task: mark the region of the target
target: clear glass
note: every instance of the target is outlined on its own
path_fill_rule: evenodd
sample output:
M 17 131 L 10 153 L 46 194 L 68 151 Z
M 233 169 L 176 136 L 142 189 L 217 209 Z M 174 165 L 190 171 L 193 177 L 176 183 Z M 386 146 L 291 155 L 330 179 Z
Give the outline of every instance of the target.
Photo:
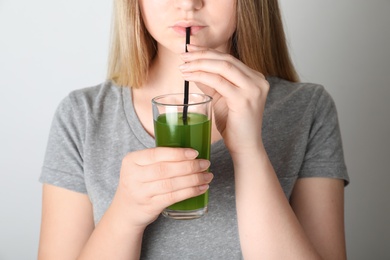
M 156 146 L 161 147 L 183 147 L 196 149 L 199 153 L 198 158 L 206 159 L 210 160 L 211 130 L 211 105 L 212 97 L 202 94 L 190 93 L 187 106 L 184 103 L 184 94 L 180 93 L 176 94 L 169 94 L 156 97 L 152 100 Z M 164 210 L 162 214 L 167 217 L 175 219 L 193 219 L 198 218 L 207 213 L 208 199 L 208 190 L 206 193 L 174 204 Z

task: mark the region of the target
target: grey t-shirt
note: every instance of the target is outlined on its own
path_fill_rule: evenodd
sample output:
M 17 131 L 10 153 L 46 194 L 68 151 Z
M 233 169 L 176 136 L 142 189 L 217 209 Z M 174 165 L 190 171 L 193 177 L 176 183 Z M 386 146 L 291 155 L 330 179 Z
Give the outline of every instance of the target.
M 93 206 L 95 224 L 99 221 L 109 206 L 117 188 L 122 158 L 130 152 L 155 146 L 154 140 L 143 128 L 134 110 L 130 89 L 116 86 L 110 80 L 101 85 L 74 91 L 62 101 L 57 110 L 53 121 L 42 171 L 40 181 L 75 191 L 88 194 Z M 266 105 L 263 122 L 263 142 L 287 198 L 289 198 L 297 178 L 312 177 L 343 178 L 347 184 L 349 180 L 344 161 L 339 127 L 335 105 L 331 97 L 321 86 L 307 83 L 293 83 L 276 78 L 268 78 L 271 86 Z M 210 189 L 209 214 L 199 219 L 188 221 L 179 221 L 160 217 L 146 229 L 142 246 L 141 259 L 241 259 L 241 251 L 239 243 L 235 204 L 233 164 L 222 139 L 211 146 L 211 171 L 215 174 Z

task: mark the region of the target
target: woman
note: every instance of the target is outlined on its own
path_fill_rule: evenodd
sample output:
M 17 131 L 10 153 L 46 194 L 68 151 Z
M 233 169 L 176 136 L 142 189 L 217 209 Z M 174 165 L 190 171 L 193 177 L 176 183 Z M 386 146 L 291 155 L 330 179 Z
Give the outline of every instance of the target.
M 241 259 L 345 259 L 343 203 L 344 186 L 348 179 L 344 161 L 336 110 L 332 99 L 320 85 L 297 83 L 297 77 L 288 55 L 277 0 L 259 1 L 247 0 L 115 0 L 115 18 L 109 80 L 101 85 L 73 92 L 60 104 L 53 122 L 41 179 L 43 183 L 43 207 L 39 259 Z M 180 148 L 154 148 L 151 99 L 158 95 L 183 91 L 183 80 L 190 81 L 190 92 L 202 92 L 213 97 L 212 161 L 197 160 L 195 150 Z M 210 193 L 209 213 L 200 219 L 189 221 L 172 220 L 160 216 L 161 210 L 174 203 L 203 193 L 209 189 Z M 191 27 L 191 44 L 187 46 L 189 53 L 184 53 L 185 27 Z M 210 167 L 212 173 L 203 172 Z

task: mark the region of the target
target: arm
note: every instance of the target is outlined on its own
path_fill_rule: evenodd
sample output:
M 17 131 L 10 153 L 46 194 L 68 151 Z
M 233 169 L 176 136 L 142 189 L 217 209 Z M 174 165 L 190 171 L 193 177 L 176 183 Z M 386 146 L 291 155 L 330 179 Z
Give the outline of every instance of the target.
M 340 210 L 342 199 L 338 194 L 326 197 L 321 193 L 330 194 L 337 185 L 329 187 L 322 186 L 325 182 L 320 181 L 315 192 L 307 189 L 308 184 L 301 185 L 302 180 L 298 181 L 293 200 L 294 211 L 286 198 L 264 148 L 261 135 L 262 125 L 262 118 L 269 89 L 269 85 L 262 74 L 249 68 L 244 64 L 230 55 L 198 46 L 187 45 L 189 52 L 181 54 L 185 64 L 180 67 L 184 79 L 195 82 L 202 91 L 213 97 L 215 117 L 215 122 L 232 157 L 235 175 L 237 212 L 240 240 L 243 253 L 245 259 L 328 259 L 328 255 L 324 251 L 331 248 L 335 254 L 343 255 L 344 247 L 332 248 L 334 244 L 326 239 L 330 236 L 336 236 L 338 241 L 343 240 L 343 230 L 340 224 L 342 217 Z M 316 230 L 307 232 L 308 226 L 312 227 L 317 220 L 312 215 L 319 215 L 323 209 L 319 205 L 315 206 L 313 201 L 303 200 L 304 196 L 322 197 L 326 207 L 330 210 L 327 216 L 334 214 L 333 219 L 323 216 L 321 220 L 332 221 L 329 225 L 331 232 L 325 239 L 319 235 L 328 225 L 317 226 Z M 335 208 L 327 207 L 333 203 L 339 205 Z
M 298 180 L 294 188 L 291 198 L 291 205 L 306 234 L 316 249 L 324 259 L 346 259 L 346 252 L 344 226 L 344 181 L 339 179 L 323 178 L 303 178 Z
M 42 215 L 38 259 L 42 260 L 49 259 L 76 259 L 79 253 L 88 239 L 94 228 L 92 211 L 92 207 L 87 195 L 75 192 L 48 184 L 43 184 L 42 211 Z
M 344 181 L 339 179 L 321 178 L 306 178 L 298 179 L 291 198 L 291 208 L 288 203 L 269 162 L 265 156 L 264 161 L 255 159 L 251 162 L 246 159 L 244 165 L 235 164 L 237 204 L 240 238 L 246 259 L 255 259 L 261 255 L 268 259 L 327 259 L 331 260 L 346 259 L 346 254 L 344 228 Z M 255 171 L 254 169 L 264 169 L 261 173 Z
M 130 153 L 123 159 L 122 164 L 119 183 L 116 193 L 110 206 L 96 227 L 94 229 L 92 206 L 87 195 L 45 184 L 43 190 L 43 206 L 41 236 L 39 250 L 39 260 L 52 259 L 139 259 L 143 233 L 146 227 L 155 220 L 164 208 L 179 201 L 202 194 L 208 190 L 208 184 L 212 178 L 212 174 L 205 172 L 209 166 L 209 162 L 201 159 L 196 159 L 198 153 L 192 149 L 178 148 L 166 148 L 158 147 Z
M 106 259 L 110 258 L 117 259 L 138 259 L 140 250 L 142 235 L 142 230 L 136 230 L 131 234 L 127 234 L 122 230 L 126 230 L 126 226 L 119 222 L 120 210 L 117 208 L 115 202 L 110 208 L 96 228 L 94 226 L 92 206 L 87 195 L 75 192 L 62 188 L 46 184 L 44 184 L 43 189 L 42 217 L 40 241 L 38 256 L 39 260 L 52 259 Z M 126 248 L 125 252 L 119 248 Z M 110 256 L 104 257 L 105 254 Z M 83 252 L 80 257 L 80 252 Z
M 289 204 L 282 190 L 275 173 L 264 151 L 259 151 L 240 156 L 235 156 L 234 160 L 236 187 L 236 196 L 237 212 L 240 240 L 245 259 L 256 259 L 260 258 L 269 259 L 321 259 L 301 225 Z

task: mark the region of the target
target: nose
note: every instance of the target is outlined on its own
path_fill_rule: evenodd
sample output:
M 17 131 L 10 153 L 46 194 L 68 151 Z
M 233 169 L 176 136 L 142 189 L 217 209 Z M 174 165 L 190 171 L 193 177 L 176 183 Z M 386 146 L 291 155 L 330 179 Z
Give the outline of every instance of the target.
M 205 0 L 175 0 L 175 7 L 184 11 L 189 11 L 198 10 L 202 8 L 204 4 L 203 1 Z

